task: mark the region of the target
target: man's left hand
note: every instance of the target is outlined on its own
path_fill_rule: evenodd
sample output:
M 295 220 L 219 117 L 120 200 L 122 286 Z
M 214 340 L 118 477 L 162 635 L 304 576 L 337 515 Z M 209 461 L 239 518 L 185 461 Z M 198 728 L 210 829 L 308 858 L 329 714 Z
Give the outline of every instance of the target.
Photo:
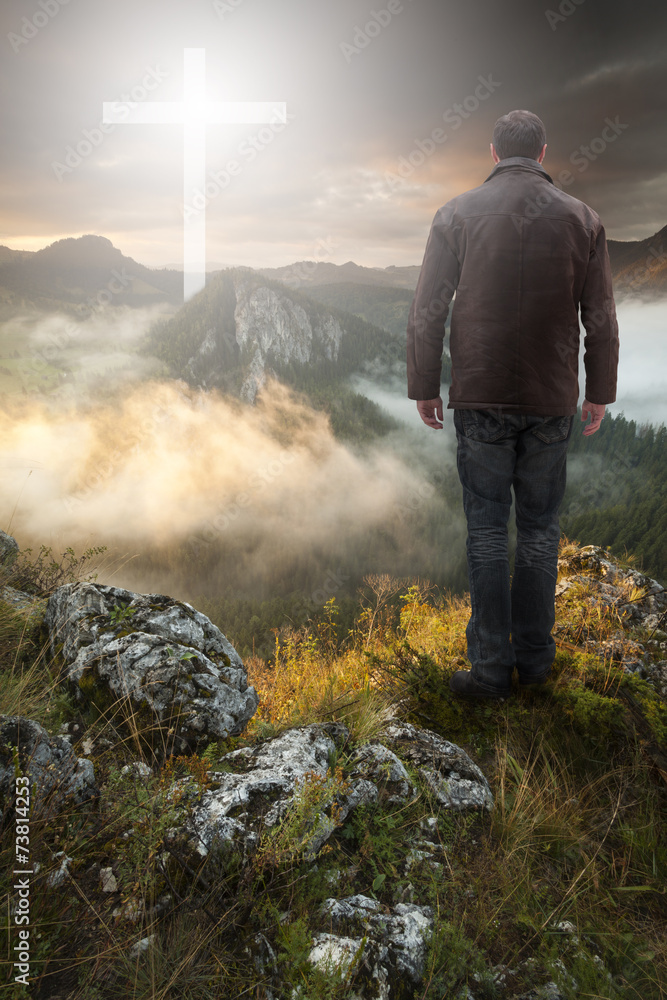
M 443 425 L 443 402 L 440 396 L 435 399 L 417 401 L 417 407 L 420 417 L 427 426 L 437 429 L 442 429 Z
M 596 432 L 599 428 L 605 413 L 606 404 L 594 404 L 584 399 L 582 406 L 581 420 L 585 423 L 588 417 L 591 416 L 591 422 L 584 427 L 583 432 L 584 436 L 588 436 Z

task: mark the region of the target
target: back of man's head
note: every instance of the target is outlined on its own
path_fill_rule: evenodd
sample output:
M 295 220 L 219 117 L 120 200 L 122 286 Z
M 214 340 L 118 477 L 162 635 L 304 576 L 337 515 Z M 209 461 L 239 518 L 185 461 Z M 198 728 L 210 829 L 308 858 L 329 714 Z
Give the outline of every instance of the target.
M 501 160 L 509 157 L 522 156 L 537 159 L 546 141 L 546 131 L 543 123 L 538 116 L 526 110 L 514 110 L 503 116 L 496 121 L 493 132 L 492 141 L 497 155 Z

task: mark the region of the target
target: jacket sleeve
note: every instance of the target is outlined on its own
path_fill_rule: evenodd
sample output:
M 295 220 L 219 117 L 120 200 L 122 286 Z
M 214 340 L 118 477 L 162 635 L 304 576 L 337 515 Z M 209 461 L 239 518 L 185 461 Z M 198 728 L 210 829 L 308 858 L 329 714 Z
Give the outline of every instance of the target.
M 584 364 L 586 376 L 585 398 L 591 403 L 606 404 L 614 402 L 616 397 L 617 372 L 619 349 L 618 329 L 613 294 L 611 271 L 604 227 L 600 225 L 593 237 L 587 273 L 580 301 L 581 320 L 585 329 L 584 346 Z
M 408 398 L 416 400 L 428 400 L 437 398 L 440 394 L 441 363 L 446 321 L 450 304 L 459 280 L 460 266 L 456 248 L 456 230 L 446 221 L 445 206 L 435 216 L 428 239 L 419 279 L 409 315 L 407 331 L 407 358 Z

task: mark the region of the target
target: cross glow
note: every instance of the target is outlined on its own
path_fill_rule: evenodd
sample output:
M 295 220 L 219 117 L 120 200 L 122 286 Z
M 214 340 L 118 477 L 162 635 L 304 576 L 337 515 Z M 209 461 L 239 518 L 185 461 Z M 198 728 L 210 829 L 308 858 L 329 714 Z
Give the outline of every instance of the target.
M 115 103 L 103 102 L 103 122 L 109 124 L 181 124 L 184 128 L 184 184 L 183 188 L 184 208 L 198 190 L 203 192 L 205 185 L 206 155 L 206 126 L 210 124 L 233 124 L 286 123 L 286 102 L 210 102 L 206 100 L 205 71 L 205 48 L 185 48 L 184 53 L 184 100 L 180 102 L 145 102 L 128 111 L 127 104 L 119 109 Z M 205 208 L 200 211 L 184 213 L 184 299 L 186 300 L 204 288 L 206 249 Z

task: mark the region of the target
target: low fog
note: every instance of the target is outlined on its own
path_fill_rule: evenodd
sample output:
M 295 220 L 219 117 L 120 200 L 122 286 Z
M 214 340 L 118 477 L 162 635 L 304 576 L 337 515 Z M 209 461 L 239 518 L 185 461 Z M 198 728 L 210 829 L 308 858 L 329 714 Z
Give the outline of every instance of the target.
M 0 343 L 8 346 L 20 343 L 22 356 L 19 372 L 22 384 L 28 394 L 40 393 L 46 386 L 50 394 L 80 402 L 96 395 L 102 389 L 115 389 L 121 384 L 148 378 L 160 368 L 156 359 L 137 355 L 136 349 L 150 327 L 159 317 L 174 311 L 162 303 L 144 308 L 117 307 L 112 311 L 98 308 L 83 320 L 60 313 L 46 316 L 42 314 L 20 316 L 0 325 Z
M 616 401 L 607 407 L 607 412 L 613 416 L 623 413 L 626 419 L 642 424 L 667 425 L 667 300 L 648 302 L 626 299 L 616 303 L 620 344 L 617 395 Z M 404 374 L 396 372 L 379 376 L 371 372 L 368 376 L 353 377 L 352 384 L 355 390 L 368 396 L 408 426 L 417 427 L 421 424 L 414 402 L 406 399 L 406 384 Z M 579 370 L 580 397 L 579 404 L 583 403 L 585 384 L 583 357 L 584 350 L 582 329 Z M 451 409 L 445 412 L 444 429 L 449 439 L 455 441 Z M 445 408 L 447 404 L 447 387 L 443 385 L 443 397 Z
M 10 321 L 0 328 L 0 336 L 20 338 L 26 348 L 19 369 L 34 376 L 30 391 L 5 397 L 0 408 L 0 527 L 14 535 L 22 548 L 49 545 L 57 555 L 70 545 L 79 553 L 89 546 L 106 545 L 110 555 L 100 581 L 190 599 L 231 587 L 258 600 L 297 590 L 321 605 L 327 596 L 353 587 L 367 573 L 385 572 L 405 578 L 421 577 L 458 590 L 466 589 L 464 520 L 455 461 L 455 438 L 451 411 L 445 411 L 445 430 L 436 432 L 422 425 L 413 402 L 406 399 L 403 373 L 372 370 L 351 380 L 353 388 L 377 402 L 399 422 L 399 429 L 377 440 L 371 449 L 355 449 L 334 438 L 326 416 L 277 383 L 267 384 L 252 407 L 215 392 L 198 391 L 159 376 L 160 364 L 135 352 L 142 335 L 164 307 L 93 315 L 83 324 L 61 316 Z M 621 346 L 618 399 L 608 410 L 641 422 L 667 422 L 667 342 L 663 327 L 667 303 L 627 302 L 618 305 Z M 592 468 L 571 460 L 571 482 L 585 480 Z
M 617 400 L 608 410 L 613 414 L 624 413 L 626 419 L 656 425 L 667 424 L 667 299 L 653 302 L 626 300 L 620 302 L 617 307 L 620 346 Z
M 22 547 L 49 543 L 58 553 L 70 544 L 79 552 L 90 545 L 105 545 L 118 557 L 151 554 L 152 574 L 143 561 L 130 561 L 102 581 L 145 589 L 209 591 L 205 580 L 196 580 L 198 566 L 211 573 L 211 562 L 227 561 L 227 579 L 266 597 L 265 584 L 275 578 L 289 590 L 290 567 L 317 591 L 319 582 L 333 574 L 341 577 L 338 587 L 360 570 L 360 553 L 375 539 L 367 572 L 420 573 L 420 549 L 429 571 L 434 569 L 428 538 L 405 545 L 410 522 L 440 500 L 426 473 L 402 455 L 396 435 L 368 453 L 358 454 L 333 438 L 326 415 L 312 410 L 278 383 L 269 384 L 252 407 L 212 392 L 194 391 L 178 381 L 151 381 L 118 389 L 113 400 L 74 403 L 63 399 L 14 399 L 0 410 L 0 526 L 14 535 Z M 440 555 L 441 575 L 450 559 L 446 550 Z

